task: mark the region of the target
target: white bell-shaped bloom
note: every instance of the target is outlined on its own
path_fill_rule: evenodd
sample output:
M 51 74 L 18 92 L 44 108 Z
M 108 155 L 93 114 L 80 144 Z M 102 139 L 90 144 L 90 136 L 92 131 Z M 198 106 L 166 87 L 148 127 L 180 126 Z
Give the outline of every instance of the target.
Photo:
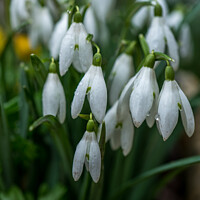
M 122 53 L 116 60 L 115 62 L 112 70 L 109 77 L 109 81 L 111 82 L 109 96 L 110 104 L 113 105 L 119 97 L 120 94 L 123 88 L 130 78 L 131 77 L 133 76 L 134 71 L 133 60 L 132 56 L 125 53 Z
M 36 4 L 32 12 L 32 19 L 31 23 L 30 32 L 29 34 L 32 48 L 34 48 L 40 43 L 38 42 L 43 42 L 43 44 L 48 45 L 49 40 L 51 36 L 53 29 L 53 20 L 49 11 L 46 7 L 41 7 L 40 5 Z
M 193 135 L 195 126 L 193 111 L 192 110 L 189 102 L 187 98 L 183 92 L 180 88 L 175 80 L 165 80 L 161 92 L 159 96 L 158 105 L 158 113 L 156 119 L 158 129 L 163 138 L 163 140 L 168 140 L 166 139 L 170 136 L 174 129 L 178 121 L 179 110 L 180 110 L 182 121 L 186 134 L 190 137 Z
M 153 51 L 158 51 L 164 53 L 165 51 L 165 41 L 166 41 L 168 52 L 170 57 L 172 57 L 175 61 L 176 62 L 172 63 L 172 68 L 173 66 L 174 70 L 177 70 L 179 65 L 179 58 L 178 45 L 173 34 L 166 23 L 165 22 L 164 18 L 159 16 L 155 16 L 153 19 L 149 29 L 146 36 L 146 39 L 150 49 L 150 51 L 155 50 Z
M 148 116 L 152 114 L 151 110 L 157 98 L 159 93 L 159 89 L 157 83 L 156 77 L 154 69 L 153 69 L 149 67 L 142 67 L 137 77 L 134 81 L 130 98 L 129 103 L 131 113 L 134 124 L 138 128 Z
M 138 28 L 139 29 L 143 28 L 146 22 L 150 20 L 154 17 L 154 7 L 152 6 L 145 6 L 141 8 L 140 9 L 134 16 L 133 16 L 131 21 L 134 27 Z M 168 7 L 165 1 L 166 0 L 158 0 L 158 3 L 161 5 L 163 13 L 163 16 L 166 17 L 168 12 Z M 136 2 L 142 2 L 147 0 L 136 0 Z
M 86 12 L 85 15 L 84 20 L 84 24 L 86 29 L 88 33 L 93 34 L 93 38 L 95 41 L 98 37 L 98 31 L 97 24 L 93 8 L 91 7 L 89 7 Z
M 92 62 L 93 55 L 91 42 L 90 42 L 86 39 L 88 35 L 83 24 L 81 22 L 77 23 L 78 22 L 73 22 L 64 37 L 61 43 L 60 54 L 59 61 L 60 73 L 62 77 L 67 71 L 70 66 L 72 62 L 76 70 L 82 73 L 82 72 L 86 72 L 90 66 L 91 66 Z
M 82 109 L 84 102 L 86 94 L 88 95 L 88 99 L 90 106 L 92 112 L 96 119 L 99 123 L 102 123 L 103 119 L 104 118 L 107 104 L 107 90 L 106 86 L 101 67 L 92 65 L 91 66 L 82 79 L 79 84 L 75 92 L 71 107 L 71 112 L 72 118 L 77 118 L 80 113 Z
M 84 162 L 88 171 L 89 171 L 92 178 L 95 183 L 97 183 L 100 177 L 101 167 L 101 155 L 99 145 L 96 138 L 95 132 L 90 132 L 86 131 L 78 145 L 77 145 L 73 161 L 73 165 L 72 172 L 74 180 L 77 181 L 80 177 L 82 173 Z
M 56 24 L 53 32 L 50 39 L 49 44 L 50 54 L 53 58 L 57 59 L 59 54 L 60 50 L 61 43 L 64 36 L 68 27 L 68 14 L 66 13 L 64 13 L 61 18 Z
M 63 123 L 65 119 L 66 113 L 66 103 L 65 96 L 62 84 L 61 83 L 57 74 L 58 73 L 52 73 L 50 72 L 45 83 L 42 94 L 43 113 L 43 116 L 48 115 L 50 115 L 57 116 L 61 124 L 62 123 Z
M 129 108 L 128 108 L 126 113 L 124 116 L 118 117 L 117 113 L 118 101 L 116 101 L 114 105 L 110 108 L 106 114 L 105 119 L 104 117 L 106 132 L 106 142 L 110 140 L 111 148 L 114 150 L 118 149 L 120 146 L 122 149 L 123 155 L 126 156 L 128 155 L 132 148 L 133 141 L 134 135 L 134 128 L 129 110 Z M 100 132 L 101 130 L 101 124 L 99 130 Z M 123 119 L 119 121 L 120 118 Z

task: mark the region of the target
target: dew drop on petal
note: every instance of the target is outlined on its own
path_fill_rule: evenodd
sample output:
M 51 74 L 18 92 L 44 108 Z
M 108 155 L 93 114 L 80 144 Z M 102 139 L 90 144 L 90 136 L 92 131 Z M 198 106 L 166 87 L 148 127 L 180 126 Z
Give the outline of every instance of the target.
M 157 114 L 155 117 L 155 119 L 158 123 L 160 119 L 160 118 L 161 117 Z

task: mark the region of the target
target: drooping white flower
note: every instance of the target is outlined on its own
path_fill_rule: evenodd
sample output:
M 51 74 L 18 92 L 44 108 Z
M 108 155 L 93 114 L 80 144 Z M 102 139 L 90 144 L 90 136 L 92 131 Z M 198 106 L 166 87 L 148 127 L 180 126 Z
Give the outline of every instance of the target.
M 77 71 L 82 72 L 86 72 L 91 65 L 92 63 L 92 57 L 93 55 L 91 42 L 87 41 L 87 39 L 86 39 L 88 35 L 83 24 L 81 23 L 82 18 L 79 12 L 75 14 L 74 21 L 71 25 L 64 37 L 61 43 L 60 54 L 59 61 L 60 73 L 62 77 L 68 70 L 72 62 Z
M 190 61 L 190 60 L 192 57 L 194 52 L 192 36 L 189 24 L 186 23 L 186 22 L 182 24 L 180 23 L 183 21 L 184 15 L 182 11 L 180 10 L 176 10 L 172 12 L 167 16 L 167 20 L 166 20 L 169 26 L 173 28 L 176 32 L 181 24 L 179 33 L 178 37 L 180 44 L 180 54 L 181 58 L 185 61 Z
M 146 22 L 152 19 L 154 15 L 154 13 L 153 15 L 154 10 L 153 6 L 145 6 L 143 7 L 133 16 L 131 21 L 134 27 L 138 28 L 139 29 L 143 28 Z M 162 8 L 163 12 L 163 15 L 165 18 L 168 12 L 168 7 L 165 1 L 166 0 L 158 0 L 158 2 Z M 147 0 L 136 0 L 136 2 L 142 2 Z M 152 3 L 153 5 L 153 2 Z
M 12 0 L 10 4 L 10 15 L 11 25 L 13 29 L 14 29 L 18 28 L 21 24 L 22 23 L 28 20 L 30 16 L 30 12 L 29 14 L 28 9 L 26 5 L 30 0 Z
M 53 20 L 49 11 L 46 7 L 42 7 L 38 4 L 35 4 L 35 5 L 32 12 L 32 19 L 30 28 L 30 32 L 29 34 L 31 43 L 31 47 L 34 48 L 40 43 L 38 42 L 43 42 L 43 44 L 48 45 L 49 40 L 51 36 L 51 34 L 53 30 Z
M 73 162 L 72 172 L 74 180 L 77 181 L 80 177 L 82 173 L 84 162 L 87 170 L 89 171 L 92 178 L 95 183 L 97 183 L 100 177 L 101 167 L 101 154 L 98 142 L 94 131 L 86 131 L 78 145 L 77 145 L 74 157 Z
M 118 98 L 123 88 L 133 74 L 134 72 L 133 60 L 132 56 L 125 53 L 121 53 L 123 54 L 119 55 L 115 62 L 112 70 L 110 74 L 109 79 L 111 83 L 109 96 L 110 104 L 113 105 Z
M 59 54 L 60 50 L 61 43 L 64 36 L 68 27 L 68 14 L 66 13 L 64 13 L 61 18 L 56 24 L 53 32 L 50 39 L 49 44 L 50 54 L 53 58 L 57 59 Z
M 168 26 L 165 22 L 164 18 L 161 16 L 155 16 L 153 19 L 149 29 L 146 36 L 146 39 L 150 49 L 150 51 L 155 50 L 153 51 L 158 51 L 164 53 L 165 51 L 165 46 L 168 46 L 167 47 L 170 58 L 171 56 L 175 61 L 172 65 L 175 71 L 176 69 L 177 71 L 179 64 L 179 58 L 178 45 L 173 34 Z M 165 44 L 166 41 L 166 45 Z
M 106 114 L 105 119 L 104 117 L 106 132 L 106 143 L 109 139 L 112 149 L 114 150 L 118 149 L 121 145 L 122 151 L 124 156 L 127 156 L 130 151 L 131 151 L 133 142 L 134 132 L 134 128 L 131 117 L 130 112 L 128 107 L 126 114 L 123 116 L 119 116 L 117 115 L 118 101 L 116 101 L 114 105 L 110 108 Z
M 159 93 L 159 89 L 157 84 L 156 77 L 154 69 L 147 67 L 143 66 L 145 67 L 142 67 L 137 77 L 134 82 L 133 86 L 133 90 L 131 94 L 129 104 L 132 117 L 135 127 L 139 127 L 147 117 L 149 117 L 153 105 L 157 98 Z
M 163 138 L 163 140 L 168 140 L 166 139 L 170 136 L 174 129 L 178 121 L 179 110 L 180 110 L 182 121 L 186 134 L 190 137 L 193 135 L 195 126 L 194 117 L 190 104 L 187 98 L 174 79 L 174 75 L 166 79 L 163 85 L 160 95 L 159 95 L 157 116 L 156 118 L 157 126 Z M 170 68 L 170 66 L 167 66 L 166 70 Z
M 61 83 L 55 69 L 55 64 L 53 63 L 51 63 L 50 67 L 50 71 L 49 73 L 43 89 L 42 96 L 43 114 L 43 116 L 48 115 L 58 116 L 60 123 L 63 123 L 65 119 L 66 113 L 66 103 L 65 96 L 62 84 Z
M 93 37 L 95 41 L 98 37 L 98 31 L 96 19 L 94 13 L 94 11 L 92 7 L 89 7 L 86 12 L 85 14 L 84 21 L 85 29 L 86 27 L 87 32 L 93 34 Z
M 89 69 L 84 76 L 80 82 L 75 92 L 71 107 L 71 112 L 72 118 L 77 118 L 80 113 L 82 109 L 84 102 L 86 94 L 87 94 L 91 110 L 97 121 L 100 123 L 102 122 L 105 115 L 106 108 L 107 104 L 107 90 L 106 86 L 101 67 L 100 65 L 101 61 L 96 65 L 94 61 L 95 59 L 99 59 L 101 60 L 101 55 L 98 53 L 94 55 L 93 65 L 91 65 Z

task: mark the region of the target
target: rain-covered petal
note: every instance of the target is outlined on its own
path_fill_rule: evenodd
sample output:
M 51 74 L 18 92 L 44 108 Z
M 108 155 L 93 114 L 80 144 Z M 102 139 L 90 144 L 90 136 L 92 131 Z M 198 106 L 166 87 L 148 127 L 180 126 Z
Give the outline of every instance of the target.
M 151 109 L 147 115 L 146 119 L 147 125 L 151 128 L 153 125 L 155 121 L 155 117 L 157 113 L 158 102 L 159 90 L 159 89 L 156 78 L 155 73 L 154 74 L 155 77 L 153 78 L 154 84 L 153 83 L 154 87 L 153 86 L 154 94 L 154 99 L 153 104 Z
M 193 135 L 195 127 L 195 124 L 193 112 L 190 104 L 187 98 L 183 92 L 180 88 L 179 86 L 179 93 L 181 101 L 181 116 L 184 128 L 188 136 L 191 137 Z
M 76 70 L 81 73 L 83 72 L 80 61 L 79 52 L 77 49 L 74 51 L 73 60 L 73 65 Z
M 91 89 L 90 93 L 89 98 L 88 98 L 91 110 L 94 115 L 96 119 L 99 123 L 102 123 L 103 119 L 105 116 L 106 109 L 107 105 L 107 90 L 101 67 L 97 67 L 96 65 L 96 69 L 95 76 L 91 85 L 90 84 Z
M 87 140 L 86 142 L 84 135 L 83 137 L 77 146 L 76 149 L 74 157 L 73 162 L 72 172 L 74 180 L 77 181 L 80 177 L 82 173 L 83 169 L 83 167 L 85 159 L 87 147 Z
M 44 117 L 46 115 L 51 115 L 56 116 L 58 112 L 59 106 L 60 98 L 58 90 L 58 84 L 56 83 L 60 82 L 59 79 L 58 75 L 53 73 L 49 73 L 43 89 L 42 95 L 43 113 Z
M 74 28 L 75 30 L 76 23 L 73 23 L 70 27 L 63 39 L 61 43 L 59 59 L 59 68 L 61 76 L 63 76 L 68 70 L 72 62 L 74 53 L 75 43 L 75 33 Z
M 163 140 L 168 140 L 166 139 L 170 136 L 174 129 L 177 123 L 178 119 L 178 112 L 179 112 L 178 108 L 178 104 L 180 101 L 178 89 L 175 81 L 165 81 L 161 92 L 159 97 L 158 110 L 157 120 L 156 120 L 159 131 L 160 131 L 163 138 Z
M 50 52 L 51 56 L 56 59 L 57 59 L 59 54 L 62 40 L 67 30 L 68 24 L 68 14 L 64 13 L 61 18 L 56 24 L 53 32 L 51 36 L 49 44 Z
M 123 155 L 126 156 L 128 155 L 131 150 L 133 142 L 134 132 L 134 127 L 132 121 L 131 116 L 128 112 L 126 120 L 125 118 L 122 125 L 121 134 L 121 147 L 123 151 Z
M 71 112 L 72 118 L 77 118 L 82 109 L 84 103 L 86 92 L 89 86 L 90 77 L 94 75 L 96 71 L 96 67 L 92 66 L 91 66 L 80 82 L 75 92 L 71 107 Z
M 96 137 L 94 132 L 90 133 L 92 134 L 92 140 L 90 144 L 89 159 L 89 171 L 94 182 L 97 183 L 100 177 L 101 167 L 101 154 L 98 142 L 97 143 Z
M 118 98 L 123 88 L 133 74 L 134 70 L 133 63 L 133 59 L 130 55 L 123 53 L 117 58 L 114 64 L 113 68 L 109 77 L 112 83 L 111 84 L 109 96 L 110 104 L 113 105 Z
M 137 127 L 139 127 L 145 119 L 147 115 L 152 107 L 154 98 L 154 85 L 155 73 L 153 69 L 147 67 L 143 67 L 140 74 L 137 78 L 133 86 L 133 90 L 131 94 L 129 104 L 132 117 L 134 124 Z
M 91 42 L 90 42 L 87 40 L 86 39 L 88 34 L 87 33 L 83 24 L 81 23 L 79 23 L 80 28 L 79 39 L 79 56 L 82 72 L 86 72 L 91 65 L 92 63 L 93 58 L 93 54 Z
M 110 143 L 112 150 L 116 150 L 120 147 L 121 143 L 121 128 L 117 128 L 116 130 L 115 128 L 115 131 L 110 140 Z
M 164 37 L 165 37 L 163 28 L 164 24 L 163 18 L 161 17 L 154 17 L 152 21 L 151 25 L 148 31 L 146 36 L 146 40 L 149 46 L 151 52 L 153 49 L 154 51 L 163 52 L 164 52 L 165 48 L 165 42 Z
M 178 45 L 173 34 L 167 25 L 164 26 L 164 31 L 167 42 L 167 46 L 169 54 L 169 56 L 173 58 L 176 61 L 171 63 L 171 64 L 174 70 L 177 70 L 179 65 L 179 58 Z

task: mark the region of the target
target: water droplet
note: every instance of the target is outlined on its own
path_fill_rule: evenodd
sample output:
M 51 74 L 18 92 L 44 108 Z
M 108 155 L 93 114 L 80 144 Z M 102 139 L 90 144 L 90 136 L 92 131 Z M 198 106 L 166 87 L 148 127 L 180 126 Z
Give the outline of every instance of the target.
M 159 122 L 160 118 L 161 117 L 157 114 L 155 117 L 156 121 Z
M 79 92 L 76 92 L 76 96 L 80 95 L 79 94 Z
M 150 111 L 149 114 L 148 112 L 146 116 L 149 117 L 150 115 Z

